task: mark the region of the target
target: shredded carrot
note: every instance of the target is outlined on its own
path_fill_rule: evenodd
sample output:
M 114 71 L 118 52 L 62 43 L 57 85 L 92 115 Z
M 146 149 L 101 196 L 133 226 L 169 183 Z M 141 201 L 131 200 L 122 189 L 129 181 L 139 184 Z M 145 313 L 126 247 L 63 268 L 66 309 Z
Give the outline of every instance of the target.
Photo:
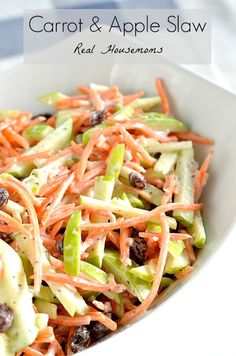
M 157 188 L 162 189 L 163 189 L 164 186 L 164 182 L 160 179 L 156 178 L 151 178 L 147 176 L 149 175 L 145 176 L 147 181 L 151 184 L 155 185 Z
M 141 197 L 149 202 L 152 202 L 153 200 L 152 195 L 148 193 L 141 189 L 136 188 L 131 186 L 129 186 L 125 184 L 118 180 L 117 185 L 126 191 L 131 192 L 138 196 L 142 196 Z
M 51 343 L 55 338 L 53 330 L 53 328 L 49 326 L 41 330 L 40 330 L 37 336 L 37 337 L 34 342 L 37 343 Z
M 64 283 L 80 288 L 84 290 L 96 291 L 100 292 L 107 291 L 113 291 L 117 293 L 121 293 L 124 289 L 124 286 L 117 284 L 113 283 L 101 284 L 94 282 L 89 282 L 86 280 L 81 279 L 83 278 L 74 277 L 68 276 L 70 275 L 55 273 L 44 273 L 42 278 L 46 281 L 52 281 L 57 282 Z
M 109 232 L 107 236 L 108 240 L 110 240 L 114 245 L 115 246 L 119 249 L 120 248 L 119 239 L 120 237 L 118 233 L 113 231 L 112 231 L 110 232 Z
M 171 201 L 173 194 L 175 190 L 176 182 L 175 176 L 172 174 L 168 175 L 167 174 L 163 189 L 164 190 L 164 194 L 161 201 L 161 204 L 166 204 Z
M 25 355 L 30 356 L 44 356 L 44 354 L 37 350 L 32 347 L 29 346 L 25 348 L 20 351 L 23 352 Z
M 116 86 L 114 86 L 109 88 L 104 90 L 105 91 L 100 91 L 99 93 L 102 100 L 114 100 L 120 98 L 122 96 L 120 92 L 118 87 Z
M 182 279 L 186 277 L 187 275 L 191 274 L 194 269 L 194 267 L 193 266 L 189 266 L 185 268 L 181 271 L 175 274 L 175 277 L 178 279 Z
M 128 239 L 130 235 L 130 233 L 129 228 L 123 228 L 125 229 L 121 229 L 120 234 L 120 240 L 119 238 L 120 246 L 120 258 L 123 264 L 123 265 L 127 266 L 131 262 L 129 259 L 129 248 Z
M 187 132 L 183 131 L 185 132 L 176 132 L 175 135 L 176 136 L 181 140 L 187 140 L 195 142 L 200 144 L 209 145 L 213 145 L 214 143 L 214 141 L 210 139 L 204 138 L 203 138 L 192 132 L 188 131 Z
M 0 178 L 1 184 L 9 187 L 15 190 L 20 196 L 27 210 L 29 215 L 29 219 L 33 229 L 32 233 L 34 246 L 34 256 L 32 256 L 34 263 L 34 271 L 35 283 L 34 288 L 37 293 L 40 289 L 42 278 L 42 256 L 41 258 L 42 250 L 42 241 L 40 235 L 38 219 L 31 197 L 28 190 L 21 182 L 14 178 L 9 175 L 6 179 Z M 22 231 L 22 226 L 21 229 L 17 229 L 16 231 Z M 28 236 L 29 234 L 25 235 Z M 0 213 L 3 214 L 3 212 Z
M 103 110 L 105 108 L 105 104 L 103 100 L 101 98 L 98 92 L 90 88 L 89 93 L 91 102 L 94 107 L 97 111 Z
M 74 179 L 74 173 L 72 173 L 61 185 L 56 191 L 54 195 L 53 199 L 49 207 L 43 216 L 41 220 L 41 223 L 44 227 L 54 209 L 58 206 L 62 199 L 66 191 Z
M 169 115 L 170 111 L 169 103 L 168 100 L 167 95 L 164 88 L 163 83 L 161 79 L 157 79 L 156 82 L 156 87 L 157 91 L 159 94 L 161 98 L 162 110 L 165 115 Z
M 125 142 L 132 152 L 133 151 L 139 153 L 143 159 L 147 166 L 152 167 L 154 164 L 156 160 L 150 156 L 148 152 L 142 147 L 144 146 L 139 145 L 134 139 L 128 132 L 126 129 L 121 126 L 120 129 L 121 134 L 122 134 L 125 141 Z
M 71 109 L 76 108 L 80 108 L 89 107 L 89 101 L 87 100 L 85 100 L 75 96 L 76 97 L 70 97 L 63 99 L 58 100 L 55 105 L 56 109 L 59 110 Z
M 135 162 L 129 161 L 131 162 L 127 162 L 123 165 L 128 167 L 132 169 L 133 169 L 138 172 L 144 174 L 146 173 L 146 168 L 145 170 L 142 166 Z
M 168 204 L 159 206 L 152 210 L 145 213 L 141 216 L 126 219 L 122 221 L 117 221 L 113 223 L 97 223 L 85 224 L 81 225 L 81 230 L 100 229 L 109 230 L 113 230 L 122 228 L 135 226 L 139 224 L 147 221 L 163 212 L 163 213 L 177 209 L 187 210 L 192 211 L 202 209 L 203 205 L 201 204 L 187 204 L 175 203 L 172 203 Z M 110 210 L 110 207 L 106 208 Z
M 190 239 L 185 239 L 187 240 L 184 240 L 186 251 L 189 257 L 189 259 L 190 263 L 194 263 L 196 260 L 196 258 L 194 250 Z
M 125 95 L 123 98 L 123 103 L 125 106 L 128 105 L 135 100 L 143 96 L 144 94 L 144 92 L 139 92 L 129 95 Z
M 50 324 L 53 325 L 57 325 L 66 326 L 70 327 L 77 326 L 89 325 L 91 320 L 91 316 L 87 315 L 81 316 L 76 316 L 72 317 L 61 315 L 56 315 L 58 316 L 54 319 L 50 319 Z
M 79 162 L 78 168 L 76 172 L 75 178 L 78 183 L 82 181 L 84 173 L 86 169 L 88 159 L 93 150 L 95 144 L 98 138 L 101 134 L 102 133 L 102 129 L 98 129 L 92 136 L 89 141 L 83 152 L 83 153 Z
M 112 320 L 112 319 L 100 312 L 88 312 L 86 315 L 90 317 L 91 317 L 91 321 L 98 321 L 104 325 L 112 331 L 115 331 L 117 328 L 117 323 Z
M 55 350 L 55 354 L 57 356 L 65 356 L 65 354 L 59 342 L 55 339 L 49 347 L 49 348 L 46 354 L 48 356 L 52 356 L 54 355 L 53 353 Z
M 197 179 L 195 184 L 195 188 L 194 197 L 196 202 L 197 202 L 199 198 L 203 188 L 208 178 L 207 171 L 212 160 L 213 156 L 213 152 L 212 151 L 208 153 L 205 159 L 202 164 L 197 176 Z
M 155 269 L 155 275 L 151 289 L 149 294 L 147 297 L 139 306 L 132 310 L 125 313 L 125 315 L 119 320 L 119 325 L 123 325 L 125 323 L 129 322 L 135 318 L 136 318 L 145 312 L 151 305 L 157 295 L 164 270 L 167 256 L 168 252 L 168 249 L 170 238 L 168 222 L 164 213 L 162 212 L 160 215 L 160 220 L 163 236 L 161 243 L 159 257 Z
M 25 149 L 27 149 L 29 148 L 29 144 L 25 137 L 24 137 L 16 132 L 11 128 L 7 128 L 3 130 L 4 137 L 5 136 L 10 142 L 14 142 L 16 143 L 20 146 Z
M 3 211 L 0 211 L 0 220 L 4 222 L 6 224 L 5 226 L 1 224 L 0 225 L 0 231 L 5 232 L 14 232 L 16 231 L 30 238 L 31 236 L 30 232 L 20 223 L 14 218 L 8 214 Z
M 58 222 L 53 226 L 53 227 L 50 233 L 50 238 L 53 238 L 57 235 L 63 224 L 63 220 Z

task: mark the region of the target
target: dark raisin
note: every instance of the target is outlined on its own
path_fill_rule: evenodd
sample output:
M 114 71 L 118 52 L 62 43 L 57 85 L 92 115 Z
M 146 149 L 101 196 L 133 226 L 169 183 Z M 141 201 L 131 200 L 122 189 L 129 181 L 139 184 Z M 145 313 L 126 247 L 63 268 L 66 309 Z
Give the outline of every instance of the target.
M 31 120 L 33 120 L 39 117 L 46 117 L 44 118 L 48 119 L 53 115 L 49 113 L 41 113 L 39 114 L 38 114 L 32 117 Z
M 147 188 L 147 182 L 145 177 L 141 174 L 137 172 L 131 172 L 128 177 L 130 185 L 137 188 L 142 190 Z
M 91 330 L 90 328 L 91 335 L 95 340 L 99 340 L 103 338 L 109 333 L 109 329 L 104 325 L 101 323 L 97 321 L 93 322 L 91 322 Z
M 130 258 L 139 264 L 143 264 L 146 258 L 147 249 L 147 245 L 145 241 L 142 237 L 135 237 L 131 240 L 130 251 Z
M 77 328 L 75 333 L 72 336 L 70 340 L 70 348 L 73 353 L 75 353 L 84 349 L 89 346 L 90 342 L 90 332 L 85 326 L 81 326 Z
M 0 206 L 2 206 L 7 203 L 9 198 L 9 194 L 7 190 L 4 188 L 0 188 Z
M 1 239 L 5 242 L 9 244 L 13 242 L 14 238 L 13 240 L 12 234 L 9 234 L 4 232 L 0 232 L 0 239 Z
M 58 253 L 63 254 L 64 250 L 64 239 L 62 238 L 58 240 L 57 240 L 56 244 L 56 248 L 57 252 L 60 252 Z
M 5 304 L 0 304 L 0 333 L 5 332 L 10 329 L 13 323 L 14 318 L 13 311 L 4 303 Z
M 139 233 L 140 231 L 136 228 L 133 227 L 132 230 L 131 236 L 132 238 L 139 237 Z
M 107 117 L 107 112 L 104 108 L 104 110 L 96 111 L 91 113 L 91 116 L 90 125 L 93 126 L 97 125 L 104 121 Z

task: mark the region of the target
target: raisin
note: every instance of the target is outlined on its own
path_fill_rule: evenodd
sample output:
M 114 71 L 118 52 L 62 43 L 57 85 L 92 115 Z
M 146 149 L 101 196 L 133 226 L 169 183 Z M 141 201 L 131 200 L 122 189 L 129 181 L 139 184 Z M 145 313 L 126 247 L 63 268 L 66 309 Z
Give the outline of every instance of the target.
M 4 303 L 5 304 L 0 304 L 0 333 L 8 331 L 11 327 L 13 323 L 14 318 L 13 311 Z
M 70 348 L 73 353 L 75 353 L 84 349 L 89 346 L 90 342 L 90 332 L 85 326 L 81 326 L 77 328 L 75 333 L 72 336 L 70 340 Z
M 131 236 L 132 238 L 139 237 L 139 233 L 140 231 L 136 228 L 133 227 L 132 230 Z
M 147 182 L 145 177 L 141 174 L 137 172 L 131 172 L 128 177 L 129 181 L 129 182 L 131 185 L 132 186 L 142 190 L 147 188 Z
M 56 244 L 56 248 L 57 252 L 60 252 L 58 253 L 63 254 L 64 250 L 64 239 L 62 238 L 58 240 L 57 240 Z
M 0 188 L 0 206 L 2 206 L 7 203 L 9 198 L 9 194 L 7 190 L 4 188 Z
M 13 240 L 12 234 L 7 233 L 3 232 L 0 232 L 0 239 L 1 239 L 8 244 L 12 243 L 14 239 Z
M 104 110 L 96 111 L 91 113 L 91 117 L 90 124 L 92 127 L 97 125 L 103 122 L 107 117 L 107 112 L 104 108 Z
M 134 261 L 139 264 L 143 264 L 146 258 L 147 249 L 147 245 L 144 239 L 143 238 L 138 236 L 139 237 L 134 237 L 131 242 L 130 249 L 130 258 Z
M 93 339 L 97 340 L 97 341 L 101 339 L 107 335 L 108 335 L 110 331 L 106 326 L 101 323 L 97 321 L 91 322 L 91 326 L 90 331 L 91 335 L 93 338 Z M 110 313 L 105 314 L 110 318 L 112 318 L 112 314 Z
M 109 330 L 106 326 L 101 323 L 97 321 L 91 323 L 91 335 L 95 340 L 99 340 L 106 336 L 109 332 Z

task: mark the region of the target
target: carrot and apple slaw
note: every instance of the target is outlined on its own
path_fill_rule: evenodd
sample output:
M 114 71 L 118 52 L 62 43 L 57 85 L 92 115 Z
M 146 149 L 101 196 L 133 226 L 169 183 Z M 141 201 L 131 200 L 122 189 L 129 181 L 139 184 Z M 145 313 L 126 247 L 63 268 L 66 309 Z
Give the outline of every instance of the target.
M 198 201 L 209 176 L 207 172 L 213 155 L 211 150 L 200 166 L 195 158 L 194 144 L 212 145 L 213 141 L 190 131 L 187 125 L 172 116 L 167 94 L 163 83 L 159 78 L 156 82 L 157 96 L 145 97 L 143 92 L 124 95 L 117 86 L 108 87 L 100 85 L 78 86 L 76 95 L 71 97 L 57 91 L 38 98 L 44 104 L 49 105 L 50 112 L 34 116 L 30 113 L 13 110 L 0 110 L 0 351 L 1 355 L 35 356 L 50 355 L 70 355 L 81 350 L 145 313 L 168 286 L 178 279 L 184 278 L 192 272 L 197 256 L 196 251 L 204 247 L 206 236 L 202 218 L 203 204 Z

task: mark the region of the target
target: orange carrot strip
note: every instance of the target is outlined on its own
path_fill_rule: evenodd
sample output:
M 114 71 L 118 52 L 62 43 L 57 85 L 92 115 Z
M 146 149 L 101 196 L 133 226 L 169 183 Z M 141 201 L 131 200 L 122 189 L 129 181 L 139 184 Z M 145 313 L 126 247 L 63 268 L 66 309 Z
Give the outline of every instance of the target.
M 13 149 L 10 143 L 5 136 L 1 133 L 0 134 L 0 142 L 6 149 L 10 151 L 13 150 Z
M 31 356 L 44 356 L 44 354 L 37 350 L 32 347 L 29 346 L 21 350 L 22 353 L 24 353 L 24 355 Z
M 103 162 L 101 165 L 84 174 L 84 179 L 85 181 L 89 180 L 94 177 L 99 176 L 97 175 L 101 174 L 104 169 L 105 165 Z
M 196 258 L 194 250 L 190 239 L 186 239 L 185 241 L 184 239 L 184 242 L 187 254 L 188 254 L 190 263 L 194 263 L 196 260 Z
M 121 94 L 118 87 L 116 86 L 112 86 L 114 87 L 111 87 L 103 91 L 100 91 L 99 93 L 102 100 L 113 100 L 121 97 Z
M 198 143 L 206 145 L 212 145 L 214 144 L 214 140 L 209 139 L 205 138 L 203 138 L 192 132 L 187 132 L 183 131 L 185 132 L 176 132 L 175 135 L 176 136 L 181 140 L 187 140 Z
M 119 238 L 120 246 L 120 258 L 123 265 L 127 266 L 129 263 L 129 251 L 128 238 L 130 235 L 130 233 L 129 228 L 122 228 L 120 232 L 120 240 Z
M 61 185 L 57 190 L 54 195 L 53 199 L 49 207 L 44 214 L 41 220 L 41 223 L 44 227 L 45 225 L 53 211 L 58 206 L 62 199 L 66 191 L 74 179 L 74 173 L 72 173 Z
M 0 178 L 1 184 L 6 185 L 15 190 L 20 196 L 28 212 L 30 221 L 32 225 L 32 231 L 34 250 L 34 256 L 32 256 L 34 263 L 35 291 L 39 291 L 41 285 L 42 277 L 42 241 L 40 235 L 38 219 L 33 203 L 31 196 L 28 191 L 24 184 L 11 176 L 8 176 L 7 179 Z
M 89 233 L 85 240 L 84 241 L 81 248 L 81 254 L 85 252 L 86 250 L 92 246 L 100 239 L 104 236 L 104 231 L 102 230 L 98 232 L 97 231 Z
M 102 133 L 103 130 L 102 129 L 98 129 L 92 136 L 89 141 L 83 152 L 80 160 L 78 165 L 78 169 L 77 169 L 75 178 L 78 183 L 81 182 L 87 165 L 88 159 L 93 150 L 95 144 L 97 140 Z
M 99 93 L 94 90 L 90 88 L 90 89 L 89 93 L 91 102 L 94 107 L 97 111 L 103 110 L 105 108 L 105 104 L 103 100 L 101 98 L 99 94 Z
M 79 194 L 78 195 L 82 193 L 86 190 L 93 186 L 95 181 L 95 178 L 89 180 L 84 182 L 84 181 L 77 185 L 77 186 L 75 185 L 70 188 L 70 192 L 73 193 Z
M 63 221 L 60 221 L 54 225 L 50 233 L 50 238 L 53 238 L 57 235 L 63 224 Z
M 136 318 L 140 315 L 144 313 L 151 305 L 157 295 L 159 289 L 162 276 L 164 272 L 165 265 L 168 252 L 168 248 L 170 239 L 169 228 L 168 221 L 164 213 L 160 213 L 160 220 L 163 236 L 160 247 L 160 251 L 157 263 L 155 267 L 155 275 L 153 283 L 149 294 L 147 297 L 139 306 L 132 310 L 125 313 L 125 315 L 120 319 L 119 324 L 122 325 Z
M 16 132 L 11 128 L 7 128 L 3 130 L 3 133 L 7 139 L 11 142 L 15 142 L 16 143 L 20 146 L 25 149 L 27 149 L 29 148 L 29 144 L 25 137 L 24 137 Z
M 40 152 L 36 153 L 24 156 L 18 156 L 17 158 L 17 162 L 19 161 L 23 162 L 32 161 L 38 158 L 49 158 L 53 156 L 53 153 L 49 152 Z
M 113 230 L 122 228 L 135 226 L 139 224 L 147 221 L 163 212 L 163 213 L 177 209 L 187 210 L 192 211 L 202 209 L 203 205 L 201 204 L 188 204 L 174 203 L 170 203 L 168 204 L 159 206 L 150 211 L 148 211 L 141 216 L 126 219 L 121 221 L 117 221 L 113 223 L 94 223 L 82 224 L 81 226 L 81 230 L 100 229 L 109 230 Z M 106 209 L 110 209 L 109 207 Z
M 100 312 L 95 312 L 91 311 L 93 312 L 88 312 L 86 315 L 90 317 L 91 317 L 91 321 L 98 321 L 104 325 L 112 331 L 115 331 L 117 328 L 117 323 L 115 322 L 107 316 Z
M 133 187 L 129 186 L 125 184 L 120 181 L 119 182 L 118 180 L 117 185 L 120 187 L 125 190 L 133 193 L 137 195 L 137 196 L 141 196 L 141 197 L 149 202 L 152 202 L 152 198 L 151 194 L 148 193 L 143 190 Z
M 14 218 L 8 214 L 3 211 L 0 211 L 0 219 L 6 223 L 6 229 L 5 229 L 3 224 L 0 225 L 0 231 L 5 232 L 18 232 L 23 234 L 28 237 L 31 237 L 31 235 L 27 229 L 20 223 Z
M 49 326 L 48 326 L 42 330 L 40 330 L 37 336 L 37 337 L 34 342 L 37 343 L 48 343 L 52 342 L 55 338 L 53 330 L 53 328 Z
M 193 266 L 189 266 L 185 268 L 181 271 L 175 274 L 175 277 L 178 279 L 182 279 L 191 273 L 192 273 L 193 269 L 194 270 Z
M 161 200 L 161 204 L 165 205 L 166 204 L 170 202 L 172 198 L 173 194 L 175 190 L 176 182 L 175 176 L 172 174 L 171 174 L 166 177 L 163 189 L 164 190 L 164 194 Z
M 113 291 L 119 293 L 120 293 L 124 290 L 124 286 L 122 285 L 111 283 L 104 284 L 100 284 L 95 282 L 90 282 L 77 277 L 72 277 L 68 275 L 64 274 L 54 273 L 44 273 L 43 275 L 43 279 L 47 281 L 53 281 L 63 283 L 65 283 L 84 290 L 101 291 L 99 292 L 108 291 Z
M 156 82 L 156 87 L 157 91 L 159 94 L 161 99 L 162 109 L 162 110 L 165 115 L 169 115 L 170 111 L 170 109 L 168 100 L 167 95 L 166 93 L 161 79 L 157 79 Z
M 79 108 L 88 107 L 89 105 L 89 101 L 87 100 L 85 100 L 75 96 L 76 97 L 70 97 L 63 99 L 58 100 L 55 104 L 55 108 L 58 110 L 71 109 L 75 108 Z
M 112 231 L 108 233 L 107 237 L 119 250 L 120 246 L 119 241 L 120 235 L 116 232 Z
M 128 147 L 133 151 L 139 153 L 142 157 L 145 163 L 150 167 L 154 164 L 156 160 L 150 156 L 150 154 L 142 147 L 144 146 L 139 145 L 134 138 L 130 135 L 126 129 L 121 126 L 120 129 L 121 134 L 122 134 L 125 141 Z
M 133 129 L 140 130 L 142 131 L 144 135 L 148 137 L 152 137 L 162 143 L 167 142 L 172 142 L 177 140 L 171 137 L 173 136 L 169 137 L 165 134 L 167 133 L 163 133 L 156 131 L 155 131 L 151 128 L 145 125 L 141 122 L 135 123 L 132 119 L 132 123 L 129 119 L 128 123 L 123 125 L 127 130 Z
M 139 92 L 129 95 L 125 95 L 123 98 L 123 103 L 125 106 L 129 104 L 133 101 L 143 96 L 144 94 L 144 92 L 142 91 L 140 92 Z
M 91 317 L 87 315 L 81 316 L 76 316 L 72 317 L 61 315 L 56 315 L 58 316 L 54 319 L 50 319 L 50 324 L 53 325 L 58 325 L 71 327 L 76 326 L 89 325 L 91 320 Z
M 77 91 L 83 94 L 89 95 L 90 91 L 90 89 L 88 87 L 80 85 L 77 86 Z
M 142 166 L 135 162 L 129 161 L 131 162 L 126 162 L 124 165 L 132 169 L 133 169 L 138 172 L 144 174 L 146 173 L 146 171 Z
M 57 340 L 55 339 L 54 339 L 48 349 L 47 354 L 46 352 L 45 356 L 56 356 L 54 355 L 61 356 L 65 356 L 64 352 L 61 346 Z
M 195 191 L 194 193 L 195 201 L 198 201 L 199 198 L 203 188 L 206 183 L 208 177 L 207 176 L 207 171 L 212 160 L 213 156 L 213 152 L 212 151 L 207 154 L 207 155 L 201 166 L 200 170 L 199 170 L 195 186 Z
M 164 183 L 161 179 L 151 178 L 147 176 L 146 175 L 146 180 L 151 184 L 155 185 L 157 188 L 162 189 L 163 189 L 164 185 Z

